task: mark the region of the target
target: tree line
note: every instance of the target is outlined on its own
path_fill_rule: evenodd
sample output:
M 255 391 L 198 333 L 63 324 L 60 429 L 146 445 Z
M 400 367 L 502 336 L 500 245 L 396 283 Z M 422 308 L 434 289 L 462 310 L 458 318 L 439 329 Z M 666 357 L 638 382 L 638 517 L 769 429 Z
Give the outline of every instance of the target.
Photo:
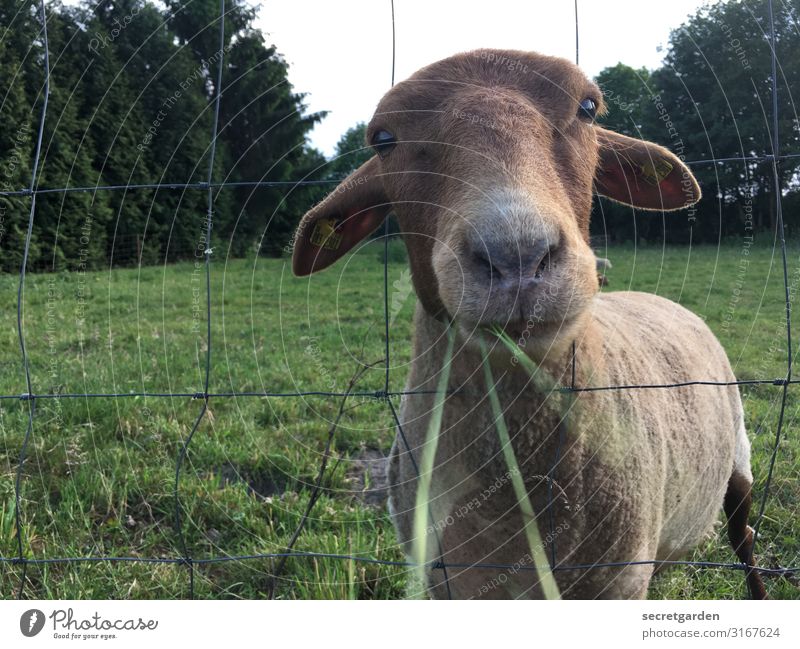
M 38 194 L 28 262 L 31 269 L 65 269 L 164 262 L 202 255 L 207 218 L 206 191 L 171 189 L 136 189 L 136 184 L 201 183 L 207 180 L 218 66 L 222 64 L 222 92 L 213 176 L 215 182 L 316 180 L 325 176 L 325 157 L 307 143 L 307 134 L 325 114 L 307 114 L 302 95 L 287 82 L 287 62 L 253 25 L 256 11 L 241 0 L 228 0 L 223 47 L 219 43 L 218 0 L 165 0 L 160 6 L 144 0 L 116 0 L 105 2 L 84 2 L 77 7 L 46 2 L 50 68 L 50 87 L 36 187 L 43 188 L 125 186 L 124 190 Z M 33 158 L 44 96 L 45 58 L 38 0 L 0 0 L 0 156 L 0 191 L 14 191 L 30 187 Z M 225 254 L 240 256 L 254 251 L 278 255 L 302 213 L 325 193 L 324 186 L 234 187 L 214 190 L 213 238 Z M 21 261 L 30 207 L 29 196 L 0 196 L 0 268 L 16 272 Z
M 99 3 L 87 0 L 76 7 L 46 2 L 51 84 L 36 186 L 40 188 L 123 186 L 126 190 L 38 193 L 28 263 L 31 269 L 65 269 L 159 263 L 202 256 L 207 218 L 206 192 L 171 188 L 168 183 L 202 183 L 207 179 L 217 73 L 222 64 L 222 92 L 213 179 L 235 184 L 213 191 L 213 236 L 223 255 L 283 255 L 299 217 L 330 189 L 324 185 L 293 186 L 293 181 L 341 178 L 370 154 L 363 148 L 363 124 L 344 134 L 332 161 L 308 144 L 308 134 L 324 113 L 307 113 L 303 96 L 287 82 L 288 63 L 254 26 L 255 10 L 242 0 L 228 0 L 223 45 L 219 44 L 218 0 L 110 0 Z M 636 69 L 621 63 L 597 75 L 609 109 L 600 124 L 627 134 L 660 142 L 691 163 L 705 194 L 693 210 L 677 214 L 644 213 L 604 200 L 595 201 L 592 234 L 610 241 L 697 243 L 775 231 L 775 190 L 771 160 L 757 157 L 772 154 L 771 52 L 767 0 L 729 0 L 702 8 L 672 32 L 662 66 L 656 70 Z M 0 153 L 0 192 L 29 188 L 44 91 L 44 45 L 37 0 L 0 0 Z M 800 0 L 775 2 L 780 154 L 800 154 L 800 130 L 794 98 L 800 75 Z M 21 264 L 31 198 L 0 195 L 0 270 L 14 272 Z M 780 160 L 778 178 L 789 236 L 799 225 L 798 157 Z M 235 182 L 278 181 L 276 186 L 255 188 Z M 163 183 L 160 189 L 135 188 L 148 183 Z
M 714 243 L 722 239 L 756 235 L 759 231 L 771 236 L 776 226 L 776 199 L 772 160 L 753 157 L 774 155 L 773 145 L 770 25 L 767 0 L 731 0 L 703 7 L 672 32 L 662 66 L 655 70 L 637 69 L 621 64 L 603 70 L 596 79 L 604 92 L 609 111 L 600 121 L 603 125 L 626 134 L 658 142 L 689 162 L 703 189 L 703 200 L 690 211 L 672 214 L 638 212 L 603 199 L 596 203 L 591 231 L 612 241 L 628 240 L 675 243 L 700 242 Z M 800 0 L 784 0 L 773 3 L 778 77 L 778 123 L 779 155 L 800 153 L 800 133 L 796 103 L 800 86 Z M 778 177 L 788 235 L 798 236 L 800 198 L 798 172 L 800 157 L 779 160 Z M 713 159 L 726 159 L 718 163 L 703 162 Z

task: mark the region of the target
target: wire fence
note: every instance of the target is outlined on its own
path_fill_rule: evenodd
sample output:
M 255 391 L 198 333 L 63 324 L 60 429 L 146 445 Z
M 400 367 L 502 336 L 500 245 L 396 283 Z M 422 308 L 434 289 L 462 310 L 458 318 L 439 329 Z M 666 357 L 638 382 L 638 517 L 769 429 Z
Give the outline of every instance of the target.
M 384 358 L 385 371 L 382 389 L 370 391 L 299 391 L 285 392 L 251 391 L 214 392 L 209 390 L 212 358 L 211 241 L 214 211 L 214 189 L 224 187 L 264 187 L 337 184 L 339 180 L 215 182 L 213 176 L 222 89 L 223 54 L 225 43 L 225 0 L 220 0 L 219 29 L 219 58 L 213 100 L 213 125 L 210 137 L 210 153 L 205 182 L 168 182 L 127 185 L 101 185 L 78 187 L 38 187 L 37 180 L 50 86 L 50 67 L 45 0 L 40 0 L 41 37 L 44 45 L 44 91 L 30 185 L 18 190 L 0 191 L 0 196 L 30 197 L 30 205 L 24 249 L 17 290 L 17 331 L 26 389 L 24 394 L 1 394 L 0 400 L 19 400 L 27 406 L 27 424 L 16 467 L 14 489 L 17 556 L 0 557 L 0 563 L 21 566 L 21 574 L 17 597 L 23 598 L 28 566 L 58 564 L 130 563 L 182 565 L 187 569 L 190 597 L 195 597 L 195 569 L 199 566 L 251 560 L 279 560 L 279 567 L 272 575 L 272 594 L 283 563 L 289 558 L 328 559 L 410 568 L 419 566 L 410 561 L 393 561 L 359 555 L 318 552 L 294 551 L 293 547 L 318 496 L 328 457 L 326 450 L 308 507 L 285 552 L 228 555 L 200 558 L 193 557 L 185 539 L 180 490 L 181 477 L 191 442 L 208 411 L 210 399 L 317 396 L 343 399 L 362 397 L 385 403 L 418 479 L 419 469 L 391 398 L 433 393 L 421 390 L 392 390 L 390 383 L 390 326 L 388 264 L 389 220 L 385 221 L 383 266 Z M 206 245 L 203 254 L 207 342 L 201 391 L 167 392 L 131 391 L 127 392 L 37 393 L 33 390 L 23 319 L 23 297 L 38 195 L 139 189 L 205 190 L 207 196 Z M 23 523 L 21 515 L 22 479 L 36 415 L 36 402 L 51 399 L 101 399 L 139 397 L 188 399 L 200 403 L 192 428 L 181 445 L 175 465 L 173 492 L 174 525 L 180 557 L 102 556 L 28 558 L 23 542 Z M 712 158 L 688 161 L 689 165 L 719 164 L 729 162 L 770 162 L 774 181 L 777 236 L 780 243 L 785 298 L 786 372 L 780 377 L 725 382 L 697 380 L 676 383 L 597 386 L 577 386 L 574 380 L 574 353 L 572 384 L 557 389 L 567 393 L 618 390 L 674 389 L 690 386 L 773 386 L 781 388 L 779 415 L 771 448 L 767 473 L 754 524 L 753 553 L 758 542 L 782 437 L 789 388 L 800 381 L 793 378 L 790 287 L 778 166 L 781 160 L 797 158 L 800 154 L 781 154 L 778 126 L 777 56 L 772 0 L 768 0 L 769 16 L 769 39 L 771 51 L 772 152 L 731 158 Z M 584 571 L 640 565 L 687 566 L 786 576 L 800 572 L 800 566 L 774 568 L 749 566 L 745 563 L 700 561 L 654 560 L 615 562 L 551 566 L 553 571 Z M 448 568 L 481 568 L 501 570 L 536 571 L 535 565 L 443 562 L 440 558 L 430 564 L 430 569 L 442 571 L 446 591 L 450 595 Z M 394 5 L 392 0 L 392 86 L 395 74 L 395 28 Z M 579 56 L 578 4 L 575 0 L 576 64 Z M 442 550 L 438 528 L 433 529 L 441 558 Z M 137 239 L 126 244 L 137 249 L 142 243 Z M 328 450 L 335 430 L 333 426 L 328 441 Z

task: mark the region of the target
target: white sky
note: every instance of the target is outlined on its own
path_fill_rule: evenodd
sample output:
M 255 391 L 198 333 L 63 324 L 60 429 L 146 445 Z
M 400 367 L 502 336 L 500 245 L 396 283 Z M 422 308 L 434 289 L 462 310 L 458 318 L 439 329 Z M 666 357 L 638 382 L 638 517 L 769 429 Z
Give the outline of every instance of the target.
M 391 17 L 389 0 L 264 0 L 257 24 L 290 64 L 289 78 L 297 92 L 306 92 L 309 111 L 329 110 L 329 115 L 311 133 L 312 144 L 330 156 L 340 136 L 357 121 L 367 121 L 391 83 Z M 483 47 L 531 50 L 574 59 L 575 49 L 573 0 L 495 0 L 479 2 L 471 0 L 395 0 L 397 42 L 396 81 L 402 80 L 424 65 L 458 52 Z M 707 2 L 700 0 L 579 0 L 580 64 L 590 76 L 621 61 L 634 67 L 658 67 L 663 54 L 658 48 L 667 44 L 670 29 L 680 26 L 688 15 Z

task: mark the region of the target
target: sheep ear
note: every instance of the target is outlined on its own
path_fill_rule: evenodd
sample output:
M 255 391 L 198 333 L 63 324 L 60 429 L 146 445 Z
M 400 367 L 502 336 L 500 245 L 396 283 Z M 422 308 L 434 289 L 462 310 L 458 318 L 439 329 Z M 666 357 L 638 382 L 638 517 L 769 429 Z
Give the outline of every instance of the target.
M 675 210 L 690 206 L 700 200 L 701 190 L 689 168 L 667 149 L 656 144 L 612 132 L 598 127 L 599 159 L 595 180 L 597 192 L 622 203 L 643 209 L 656 210 Z
M 376 155 L 365 163 L 349 176 L 330 194 L 320 203 L 304 215 L 298 227 L 294 241 L 292 266 L 295 276 L 305 276 L 328 267 L 377 229 L 381 225 L 392 206 L 385 195 L 378 162 Z

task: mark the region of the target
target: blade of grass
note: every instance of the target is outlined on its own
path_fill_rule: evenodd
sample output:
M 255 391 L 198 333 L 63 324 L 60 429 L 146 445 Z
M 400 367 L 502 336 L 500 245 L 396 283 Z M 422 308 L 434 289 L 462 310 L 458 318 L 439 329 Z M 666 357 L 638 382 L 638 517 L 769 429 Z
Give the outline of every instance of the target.
M 563 432 L 563 425 L 568 425 L 569 418 L 576 403 L 576 397 L 574 392 L 569 392 L 562 394 L 558 384 L 547 371 L 539 367 L 510 337 L 506 332 L 498 327 L 493 327 L 492 332 L 508 349 L 527 372 L 538 389 L 547 392 L 554 400 L 561 418 L 559 422 L 559 433 Z M 548 484 L 548 496 L 550 534 L 554 534 L 555 526 L 555 521 L 553 509 L 553 488 L 555 481 L 554 476 L 560 461 L 560 453 L 564 438 L 560 438 L 553 464 L 547 476 Z M 551 547 L 551 566 L 557 566 L 557 559 L 555 541 Z
M 479 339 L 482 357 L 487 390 L 495 420 L 495 424 L 505 461 L 508 468 L 516 498 L 522 514 L 526 536 L 545 599 L 560 599 L 560 593 L 547 559 L 536 521 L 536 517 L 526 489 L 503 416 L 502 410 L 496 390 L 488 358 L 488 352 L 485 341 L 481 335 Z
M 356 569 L 354 559 L 349 559 L 347 564 L 348 578 L 348 600 L 357 600 L 356 575 Z M 349 546 L 348 553 L 352 556 L 354 552 L 353 547 L 352 536 L 348 537 Z
M 512 354 L 514 358 L 528 373 L 538 389 L 551 392 L 558 388 L 557 382 L 544 370 L 540 367 L 522 350 L 518 344 L 513 341 L 507 332 L 496 326 L 491 329 L 491 333 L 497 337 Z
M 427 559 L 427 546 L 428 534 L 427 523 L 429 516 L 429 501 L 432 475 L 441 426 L 444 403 L 446 398 L 455 336 L 452 327 L 448 331 L 448 342 L 434 400 L 434 405 L 428 425 L 420 466 L 420 473 L 417 488 L 415 509 L 414 513 L 412 555 L 416 564 L 415 571 L 423 591 L 426 583 L 425 570 Z

